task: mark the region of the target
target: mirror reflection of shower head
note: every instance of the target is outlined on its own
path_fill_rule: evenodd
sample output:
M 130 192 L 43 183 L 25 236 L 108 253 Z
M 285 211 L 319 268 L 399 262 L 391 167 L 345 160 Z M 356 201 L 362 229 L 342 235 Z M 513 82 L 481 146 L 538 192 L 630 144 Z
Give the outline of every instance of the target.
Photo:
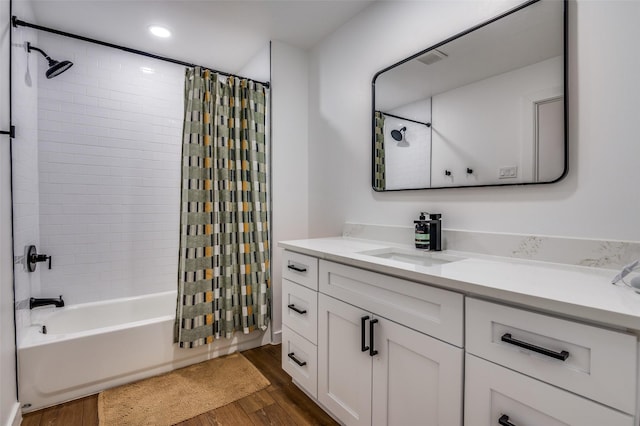
M 45 74 L 47 79 L 55 77 L 69 69 L 73 64 L 72 62 L 67 60 L 63 61 L 57 61 L 48 56 L 44 51 L 38 48 L 33 46 L 28 42 L 26 44 L 27 51 L 30 52 L 34 50 L 42 54 L 48 62 L 49 67 Z
M 406 127 L 402 127 L 399 131 L 395 129 L 391 131 L 391 135 L 393 139 L 399 142 L 400 142 L 404 139 L 406 130 Z

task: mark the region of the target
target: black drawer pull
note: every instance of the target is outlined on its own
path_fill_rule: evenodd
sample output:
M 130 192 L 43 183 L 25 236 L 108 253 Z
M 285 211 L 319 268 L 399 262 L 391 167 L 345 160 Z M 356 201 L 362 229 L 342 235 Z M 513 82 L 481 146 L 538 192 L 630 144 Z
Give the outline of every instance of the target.
M 292 352 L 288 354 L 288 357 L 294 361 L 297 365 L 301 366 L 301 367 L 306 365 L 307 363 L 308 362 L 298 360 L 294 355 L 295 355 L 294 352 Z
M 374 326 L 377 322 L 378 324 L 378 319 L 372 319 L 370 322 L 369 330 L 370 334 L 370 344 L 369 355 L 372 357 L 378 354 L 378 351 L 374 349 Z
M 289 269 L 299 272 L 305 272 L 308 270 L 305 268 L 300 268 L 292 264 L 290 264 L 286 267 Z
M 517 426 L 509 421 L 509 416 L 503 414 L 500 418 L 499 417 L 498 423 L 503 426 Z
M 302 314 L 306 314 L 308 312 L 305 310 L 301 310 L 297 308 L 296 308 L 294 304 L 289 304 L 288 307 L 290 309 L 302 315 Z
M 369 350 L 369 346 L 365 346 L 365 322 L 371 317 L 367 316 L 363 316 L 362 318 L 361 316 L 361 352 L 365 352 Z
M 565 361 L 569 356 L 569 352 L 565 351 L 557 352 L 525 342 L 519 340 L 513 339 L 510 333 L 506 333 L 501 337 L 501 341 L 520 347 L 560 360 Z

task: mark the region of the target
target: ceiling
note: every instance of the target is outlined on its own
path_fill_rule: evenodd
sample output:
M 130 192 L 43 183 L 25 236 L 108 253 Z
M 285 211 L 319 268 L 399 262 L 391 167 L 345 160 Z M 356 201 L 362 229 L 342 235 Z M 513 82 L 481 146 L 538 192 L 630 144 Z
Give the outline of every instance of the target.
M 229 72 L 237 72 L 272 39 L 304 49 L 310 48 L 338 28 L 376 0 L 181 0 L 166 1 L 145 0 L 32 0 L 36 24 L 112 43 L 207 66 Z M 152 24 L 164 25 L 172 31 L 172 37 L 168 39 L 159 39 L 149 34 L 147 27 Z

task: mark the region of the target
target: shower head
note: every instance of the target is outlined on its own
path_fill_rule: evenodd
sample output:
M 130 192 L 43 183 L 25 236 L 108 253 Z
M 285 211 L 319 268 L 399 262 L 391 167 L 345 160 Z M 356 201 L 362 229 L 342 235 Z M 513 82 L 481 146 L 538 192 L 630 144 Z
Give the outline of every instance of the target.
M 391 131 L 391 135 L 393 139 L 400 142 L 404 139 L 404 135 L 406 130 L 406 127 L 403 127 L 399 130 L 395 130 L 395 129 Z
M 67 60 L 60 62 L 53 60 L 49 61 L 49 68 L 45 74 L 48 79 L 52 78 L 64 72 L 70 68 L 73 64 L 72 62 Z
M 28 42 L 26 44 L 27 51 L 30 52 L 34 50 L 42 54 L 48 62 L 49 68 L 45 74 L 48 80 L 55 77 L 69 69 L 73 64 L 72 62 L 67 60 L 59 62 L 55 60 L 50 57 L 42 50 L 38 48 L 33 46 Z

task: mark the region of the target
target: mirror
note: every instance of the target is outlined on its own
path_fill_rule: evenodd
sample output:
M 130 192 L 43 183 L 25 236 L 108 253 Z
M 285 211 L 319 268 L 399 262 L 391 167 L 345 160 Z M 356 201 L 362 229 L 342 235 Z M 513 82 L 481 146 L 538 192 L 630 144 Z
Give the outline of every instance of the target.
M 567 171 L 566 103 L 566 1 L 536 0 L 528 2 L 414 55 L 377 73 L 373 80 L 373 139 L 372 184 L 375 191 L 544 183 L 553 183 L 563 178 Z

